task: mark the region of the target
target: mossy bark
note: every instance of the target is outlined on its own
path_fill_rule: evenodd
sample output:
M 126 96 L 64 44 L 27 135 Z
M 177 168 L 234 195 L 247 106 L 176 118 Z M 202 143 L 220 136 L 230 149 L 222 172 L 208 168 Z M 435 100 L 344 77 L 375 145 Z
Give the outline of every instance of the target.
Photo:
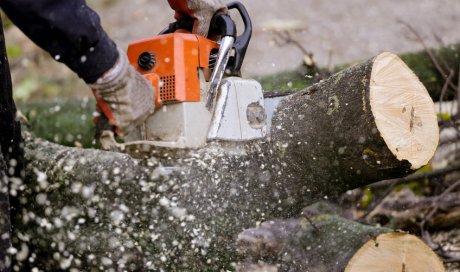
M 31 133 L 35 136 L 57 143 L 68 146 L 72 146 L 95 147 L 95 143 L 94 139 L 95 133 L 95 126 L 93 123 L 93 114 L 95 111 L 95 103 L 93 98 L 88 98 L 84 99 L 60 99 L 36 101 L 25 103 L 18 103 L 18 110 L 28 119 L 25 123 Z
M 157 150 L 154 157 L 138 160 L 124 154 L 66 147 L 31 137 L 26 139 L 27 182 L 17 187 L 24 190 L 21 197 L 22 209 L 16 223 L 16 235 L 13 241 L 18 248 L 25 244 L 34 257 L 21 263 L 21 267 L 39 267 L 47 271 L 74 268 L 87 271 L 102 269 L 129 270 L 173 270 L 194 271 L 232 269 L 231 264 L 239 261 L 235 251 L 235 236 L 245 229 L 272 218 L 287 218 L 298 214 L 303 207 L 325 197 L 333 197 L 347 190 L 369 184 L 378 180 L 402 176 L 408 173 L 410 164 L 391 157 L 373 122 L 368 103 L 368 80 L 372 59 L 334 76 L 301 92 L 285 98 L 275 115 L 270 138 L 258 141 L 242 143 L 214 142 L 199 150 Z M 355 137 L 346 132 L 352 126 L 360 129 Z M 375 156 L 364 156 L 370 149 Z

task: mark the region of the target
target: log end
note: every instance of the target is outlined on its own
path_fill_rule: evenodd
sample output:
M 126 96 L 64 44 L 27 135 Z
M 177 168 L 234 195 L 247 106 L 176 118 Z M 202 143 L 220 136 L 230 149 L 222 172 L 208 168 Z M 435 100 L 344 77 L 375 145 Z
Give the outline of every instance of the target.
M 370 104 L 372 112 L 375 118 L 377 128 L 388 147 L 398 160 L 407 160 L 411 165 L 411 169 L 415 170 L 427 164 L 434 154 L 436 150 L 439 140 L 439 129 L 434 104 L 427 90 L 410 68 L 396 55 L 388 52 L 384 52 L 376 57 L 373 64 L 370 82 Z
M 412 235 L 404 233 L 393 233 L 381 234 L 365 243 L 350 260 L 345 270 L 347 272 L 382 271 L 382 267 L 386 271 L 419 271 L 442 272 L 446 270 L 438 257 L 426 244 L 416 237 Z

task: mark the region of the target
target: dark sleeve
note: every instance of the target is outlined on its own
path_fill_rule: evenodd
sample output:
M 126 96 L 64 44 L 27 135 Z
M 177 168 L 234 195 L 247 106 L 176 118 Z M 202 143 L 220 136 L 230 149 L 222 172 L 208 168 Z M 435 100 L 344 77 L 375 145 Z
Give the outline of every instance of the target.
M 118 54 L 115 43 L 110 39 L 101 26 L 99 17 L 94 11 L 87 6 L 85 0 L 0 0 L 0 6 L 14 24 L 19 28 L 33 41 L 39 46 L 51 54 L 52 57 L 65 64 L 88 83 L 93 83 L 105 72 L 112 67 L 118 58 Z

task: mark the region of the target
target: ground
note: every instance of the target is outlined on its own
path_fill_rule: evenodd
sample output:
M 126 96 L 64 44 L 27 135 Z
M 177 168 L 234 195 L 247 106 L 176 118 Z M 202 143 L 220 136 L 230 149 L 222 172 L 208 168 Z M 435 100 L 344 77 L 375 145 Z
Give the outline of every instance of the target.
M 303 53 L 293 45 L 281 46 L 275 42 L 276 35 L 270 30 L 277 29 L 286 29 L 297 30 L 294 36 L 305 48 L 313 53 L 319 66 L 331 66 L 366 59 L 384 51 L 389 51 L 397 53 L 416 51 L 422 48 L 420 43 L 413 38 L 408 30 L 400 21 L 408 22 L 419 32 L 429 45 L 437 46 L 441 43 L 455 43 L 460 41 L 460 32 L 457 27 L 460 22 L 460 2 L 453 0 L 390 0 L 386 1 L 368 0 L 348 0 L 344 1 L 326 0 L 278 0 L 262 1 L 242 0 L 251 16 L 254 28 L 253 35 L 243 68 L 243 74 L 247 77 L 270 74 L 285 70 L 297 68 L 302 61 Z M 36 47 L 13 28 L 7 30 L 7 43 L 12 52 L 21 52 L 20 56 L 26 56 L 25 60 L 14 55 L 12 62 L 20 60 L 14 67 L 14 75 L 18 97 L 37 97 L 32 93 L 38 91 L 47 97 L 60 95 L 69 96 L 90 95 L 86 87 L 80 83 L 73 85 L 77 80 L 71 73 L 37 51 Z M 173 13 L 166 1 L 138 0 L 106 0 L 102 1 L 88 0 L 89 4 L 100 14 L 103 24 L 110 35 L 124 50 L 131 41 L 156 34 L 173 20 Z M 38 61 L 39 75 L 31 69 Z M 71 86 L 71 90 L 61 91 L 62 85 Z

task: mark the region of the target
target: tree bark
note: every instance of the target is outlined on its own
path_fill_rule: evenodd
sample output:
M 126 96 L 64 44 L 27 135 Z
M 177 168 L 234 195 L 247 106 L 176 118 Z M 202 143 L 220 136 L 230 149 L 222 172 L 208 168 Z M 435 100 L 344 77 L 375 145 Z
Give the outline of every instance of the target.
M 298 214 L 303 207 L 319 199 L 335 196 L 347 190 L 368 184 L 378 180 L 403 176 L 417 168 L 422 161 L 429 161 L 434 144 L 431 137 L 421 138 L 420 143 L 424 155 L 415 162 L 412 157 L 402 157 L 386 145 L 394 143 L 382 135 L 383 131 L 376 124 L 369 96 L 373 89 L 369 85 L 379 76 L 372 76 L 375 58 L 360 65 L 348 69 L 283 101 L 275 114 L 270 138 L 247 143 L 214 142 L 199 150 L 180 150 L 156 149 L 149 158 L 138 160 L 124 154 L 89 149 L 69 148 L 31 137 L 27 138 L 26 151 L 28 182 L 17 187 L 22 190 L 22 216 L 17 220 L 16 247 L 26 247 L 34 256 L 21 263 L 22 267 L 35 266 L 48 270 L 77 268 L 89 271 L 100 269 L 131 270 L 211 270 L 232 269 L 232 264 L 238 260 L 235 250 L 235 236 L 245 229 L 274 217 L 286 218 Z M 435 113 L 427 117 L 420 117 L 427 126 L 436 119 Z M 419 107 L 432 110 L 432 102 Z M 418 90 L 409 88 L 401 91 L 413 92 Z M 406 115 L 400 114 L 395 119 L 404 119 Z M 408 126 L 401 126 L 401 130 L 410 130 Z M 437 133 L 437 122 L 434 131 L 428 135 Z

